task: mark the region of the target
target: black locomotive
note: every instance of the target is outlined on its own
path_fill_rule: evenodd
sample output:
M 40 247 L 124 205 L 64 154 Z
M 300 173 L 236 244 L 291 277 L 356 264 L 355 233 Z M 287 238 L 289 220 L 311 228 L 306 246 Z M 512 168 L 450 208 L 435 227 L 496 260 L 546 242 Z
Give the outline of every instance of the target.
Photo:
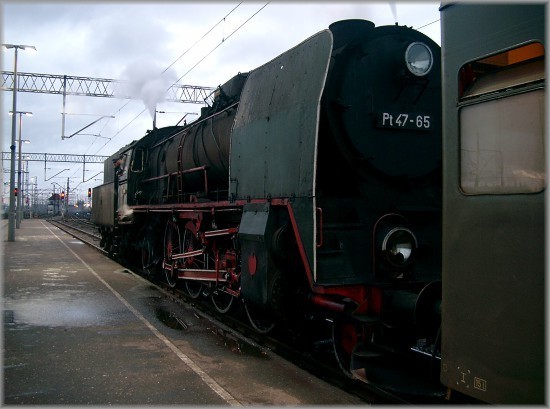
M 406 26 L 380 26 L 364 20 L 339 21 L 250 73 L 239 74 L 217 89 L 213 103 L 204 109 L 198 120 L 185 126 L 154 129 L 114 154 L 105 164 L 105 184 L 94 188 L 92 219 L 100 228 L 104 248 L 126 260 L 140 259 L 144 271 L 160 271 L 170 286 L 183 285 L 191 297 L 209 296 L 220 313 L 228 311 L 234 300 L 242 300 L 253 328 L 266 333 L 274 324 L 314 315 L 333 322 L 333 340 L 337 358 L 345 371 L 369 382 L 415 393 L 430 393 L 438 381 L 441 287 L 441 105 L 440 48 L 430 38 Z M 396 375 L 404 371 L 415 375 L 404 378 Z

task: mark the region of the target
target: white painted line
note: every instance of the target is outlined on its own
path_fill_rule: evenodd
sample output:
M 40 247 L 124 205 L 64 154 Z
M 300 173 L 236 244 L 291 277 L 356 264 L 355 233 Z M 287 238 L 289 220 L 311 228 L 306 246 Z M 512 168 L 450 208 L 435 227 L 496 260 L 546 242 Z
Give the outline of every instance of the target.
M 179 359 L 192 369 L 210 388 L 231 406 L 242 406 L 240 402 L 235 398 L 205 372 L 190 358 L 180 350 L 167 338 L 161 333 L 138 311 L 133 307 L 113 288 L 104 280 L 81 258 L 59 237 L 43 222 L 41 222 L 81 263 L 104 285 L 125 305 L 127 309 L 131 311 L 149 330 L 177 355 Z

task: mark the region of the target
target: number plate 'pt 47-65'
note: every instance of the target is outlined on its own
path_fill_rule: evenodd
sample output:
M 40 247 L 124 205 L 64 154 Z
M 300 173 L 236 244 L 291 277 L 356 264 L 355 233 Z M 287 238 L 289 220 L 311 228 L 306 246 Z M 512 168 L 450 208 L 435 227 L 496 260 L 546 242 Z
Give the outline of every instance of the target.
M 431 116 L 427 115 L 412 113 L 410 113 L 380 112 L 382 113 L 377 113 L 377 126 L 380 128 L 402 129 L 413 130 L 431 130 Z

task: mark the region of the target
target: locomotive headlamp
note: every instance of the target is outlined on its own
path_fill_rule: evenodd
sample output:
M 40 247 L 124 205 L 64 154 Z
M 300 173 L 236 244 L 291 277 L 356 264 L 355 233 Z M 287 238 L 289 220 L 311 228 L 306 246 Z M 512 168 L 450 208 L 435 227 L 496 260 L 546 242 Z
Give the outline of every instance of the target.
M 414 234 L 410 230 L 403 227 L 395 227 L 387 232 L 382 242 L 382 251 L 389 263 L 396 267 L 403 267 L 409 264 L 412 260 L 417 247 L 417 240 Z
M 406 65 L 409 71 L 413 74 L 417 76 L 423 76 L 429 73 L 433 65 L 433 55 L 430 49 L 426 44 L 419 42 L 412 42 L 407 48 L 405 52 L 405 59 Z

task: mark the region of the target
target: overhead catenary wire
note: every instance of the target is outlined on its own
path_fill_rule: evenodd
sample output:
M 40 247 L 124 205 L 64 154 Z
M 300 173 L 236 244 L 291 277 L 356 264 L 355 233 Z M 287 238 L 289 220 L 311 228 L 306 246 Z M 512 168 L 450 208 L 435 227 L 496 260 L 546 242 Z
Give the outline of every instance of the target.
M 211 32 L 232 13 L 243 3 L 240 2 L 232 9 L 219 21 L 215 24 L 197 41 L 190 47 L 179 56 L 178 58 L 162 71 L 162 75 L 163 74 L 201 41 Z M 144 109 L 127 124 L 123 127 L 114 135 L 110 138 L 112 139 L 117 136 L 134 121 L 146 111 L 146 109 Z M 115 112 L 118 113 L 128 105 L 131 101 L 130 99 Z M 110 141 L 110 139 L 98 149 L 96 153 L 102 150 Z M 102 132 L 106 125 L 107 126 L 107 122 L 102 129 Z M 93 141 L 89 148 L 90 149 L 93 144 Z
M 192 49 L 201 41 L 221 23 L 243 3 L 241 1 L 223 17 L 220 21 L 215 24 L 198 40 L 167 67 L 162 71 L 161 75 L 163 74 L 185 55 Z M 140 113 L 124 126 L 96 151 L 96 154 L 104 148 L 111 140 L 117 136 L 133 122 L 141 115 L 147 110 L 145 109 L 140 112 Z M 121 107 L 117 109 L 113 115 L 114 116 L 122 111 L 132 100 L 127 100 Z M 94 140 L 86 150 L 85 154 L 91 149 L 97 138 L 94 139 Z M 103 126 L 99 133 L 102 134 L 109 121 L 106 121 Z
M 217 45 L 200 60 L 193 66 L 175 82 L 172 86 L 178 83 L 184 77 L 203 61 L 211 54 L 221 45 L 240 29 L 268 5 L 271 2 L 268 2 L 264 5 L 246 20 L 238 27 L 226 38 L 222 38 L 222 41 Z
M 190 72 L 194 69 L 216 50 L 219 46 L 223 44 L 246 24 L 268 5 L 270 4 L 270 0 L 255 12 L 249 17 L 226 37 L 222 38 L 222 41 L 218 44 L 195 64 L 184 74 L 177 80 L 171 86 L 176 84 Z M 145 108 L 140 112 L 131 120 L 125 125 L 114 135 L 101 146 L 96 152 L 96 154 L 104 148 L 108 144 L 126 128 L 147 110 L 147 108 Z M 241 2 L 235 7 L 223 18 L 210 29 L 208 31 L 201 39 L 205 37 L 209 33 L 218 25 L 238 7 L 243 3 Z M 131 101 L 127 101 L 122 107 L 117 110 L 117 113 L 127 105 Z M 167 71 L 181 56 L 177 60 L 164 70 L 163 73 Z M 192 49 L 200 40 L 193 44 Z M 190 50 L 186 50 L 182 55 L 182 56 L 189 51 Z
M 241 2 L 236 6 L 217 23 L 213 26 L 198 40 L 190 47 L 183 53 L 173 62 L 167 67 L 161 72 L 164 73 L 170 68 L 193 48 L 201 41 L 220 24 L 225 21 L 226 18 L 243 3 Z
M 213 26 L 198 40 L 184 52 L 162 71 L 162 75 L 163 74 L 192 49 L 201 41 L 221 23 L 224 22 L 227 17 L 240 6 L 243 2 L 241 1 L 228 13 L 217 23 Z M 111 139 L 115 137 L 147 110 L 146 107 L 134 118 L 118 131 Z M 127 101 L 123 106 L 116 111 L 118 113 L 131 101 Z M 183 76 L 182 77 L 171 85 L 175 85 Z M 100 148 L 101 150 L 105 145 Z M 255 13 L 256 15 L 259 11 Z M 247 21 L 251 19 L 249 18 Z M 195 66 L 199 64 L 197 63 Z
M 437 19 L 431 22 L 416 28 L 416 30 L 420 30 L 424 28 L 440 21 L 440 19 Z

